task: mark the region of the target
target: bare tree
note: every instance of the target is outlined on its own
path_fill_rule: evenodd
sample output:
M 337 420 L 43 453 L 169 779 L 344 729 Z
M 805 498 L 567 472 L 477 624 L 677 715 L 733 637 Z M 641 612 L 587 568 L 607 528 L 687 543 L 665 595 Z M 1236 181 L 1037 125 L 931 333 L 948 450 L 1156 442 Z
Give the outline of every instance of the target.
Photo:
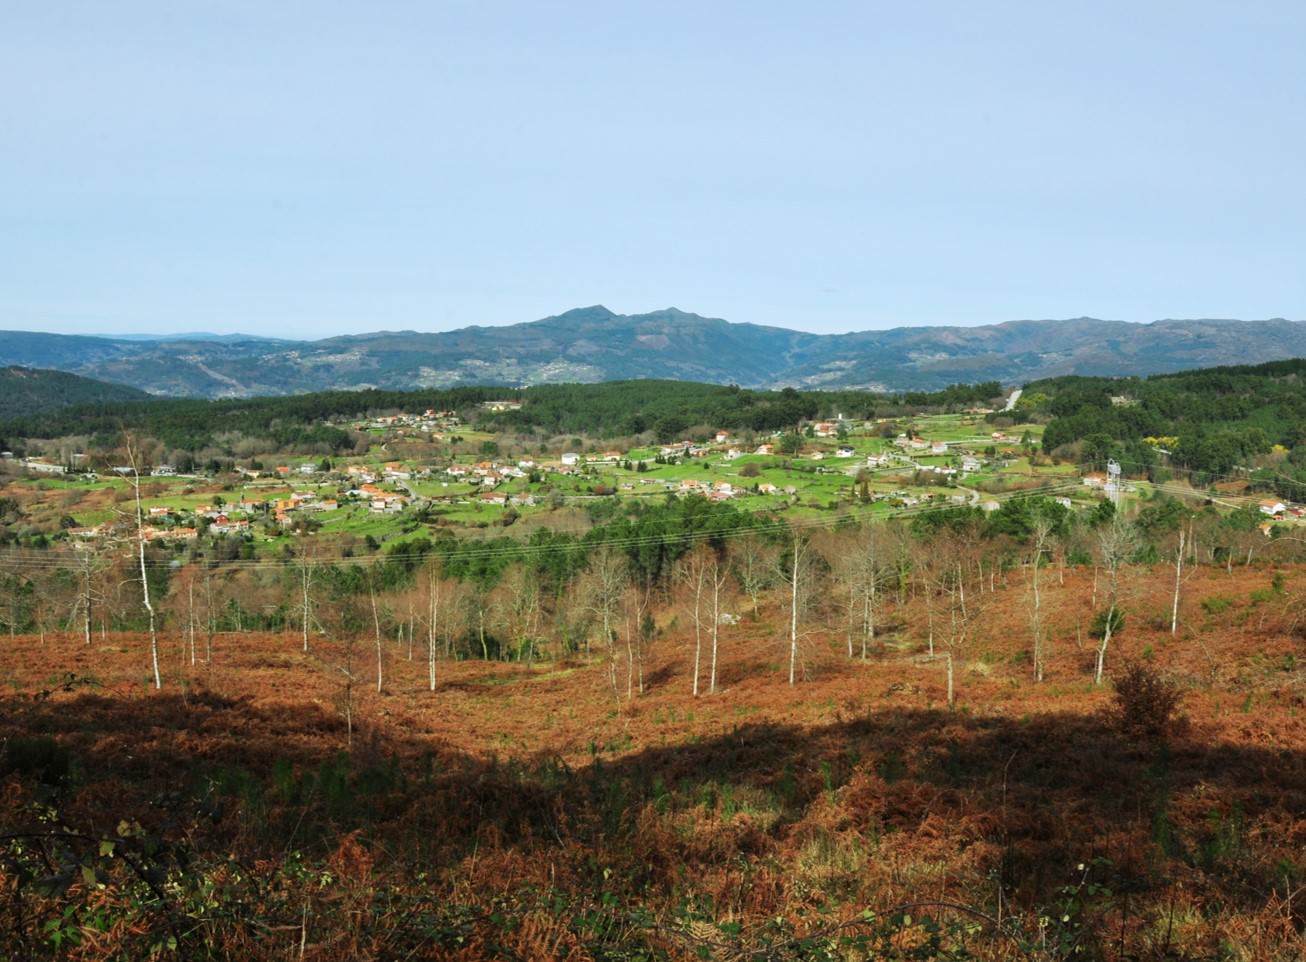
M 727 589 L 730 575 L 729 565 L 720 555 L 714 553 L 708 573 L 712 591 L 711 659 L 709 681 L 709 694 L 716 694 L 720 628 L 723 614 L 721 610 L 722 592 Z
M 303 651 L 307 653 L 309 649 L 309 637 L 310 627 L 314 620 L 313 607 L 314 603 L 313 587 L 317 579 L 317 561 L 314 550 L 305 544 L 301 547 L 295 562 L 298 576 L 300 603 L 299 608 Z
M 203 593 L 204 617 L 206 630 L 205 645 L 205 665 L 211 664 L 213 655 L 213 644 L 216 628 L 218 599 L 215 595 L 215 584 L 216 574 L 210 569 L 205 568 L 203 582 Z
M 858 531 L 850 547 L 849 559 L 853 572 L 850 591 L 850 598 L 855 593 L 854 612 L 860 625 L 860 657 L 864 662 L 868 656 L 868 648 L 875 643 L 880 597 L 880 589 L 886 573 L 883 526 L 870 521 Z M 853 654 L 850 645 L 849 656 Z
M 815 572 L 813 562 L 814 550 L 808 536 L 794 527 L 790 532 L 790 544 L 787 551 L 788 557 L 783 577 L 789 588 L 789 654 L 788 683 L 792 686 L 796 683 L 800 641 L 802 634 L 800 628 L 810 607 Z
M 973 572 L 980 578 L 978 566 L 973 563 L 977 544 L 971 532 L 945 529 L 932 533 L 916 563 L 927 612 L 932 658 L 936 632 L 942 634 L 946 672 L 947 702 L 950 708 L 956 706 L 956 664 L 968 641 L 972 627 L 980 614 L 982 594 L 967 591 L 967 577 Z
M 1031 610 L 1030 615 L 1033 649 L 1033 658 L 1035 678 L 1036 682 L 1043 682 L 1045 674 L 1044 636 L 1042 617 L 1042 603 L 1040 577 L 1045 555 L 1050 549 L 1056 525 L 1046 517 L 1040 516 L 1033 521 L 1031 529 L 1031 543 L 1032 555 L 1030 573 Z
M 196 583 L 199 574 L 195 565 L 188 565 L 182 569 L 177 577 L 173 579 L 170 585 L 171 591 L 165 603 L 184 627 L 182 637 L 180 657 L 183 669 L 188 660 L 192 667 L 197 663 L 198 659 L 196 636 L 197 632 Z
M 523 564 L 516 564 L 505 574 L 496 590 L 496 610 L 517 657 L 526 656 L 529 661 L 533 662 L 540 621 L 541 603 L 539 581 Z
M 436 647 L 439 619 L 441 611 L 441 585 L 442 563 L 438 555 L 432 555 L 427 564 L 428 641 L 427 656 L 428 681 L 429 691 L 435 691 L 437 682 L 436 669 Z
M 1193 522 L 1190 520 L 1187 532 L 1181 522 L 1176 534 L 1173 558 L 1175 572 L 1174 576 L 1170 633 L 1174 637 L 1177 633 L 1181 588 L 1184 581 L 1184 566 L 1188 551 L 1193 548 Z
M 912 547 L 910 564 L 911 580 L 910 588 L 914 599 L 918 598 L 924 607 L 926 618 L 926 635 L 927 655 L 930 660 L 935 659 L 936 592 L 943 579 L 941 572 L 946 568 L 946 559 L 940 556 L 930 544 L 918 543 Z
M 151 663 L 155 690 L 162 689 L 160 673 L 155 611 L 151 601 L 146 561 L 146 538 L 137 455 L 132 437 L 128 435 L 126 439 L 126 452 L 132 471 L 130 476 L 134 494 L 136 537 L 143 605 L 147 611 L 150 642 Z
M 701 544 L 681 561 L 677 575 L 685 587 L 685 604 L 694 628 L 694 650 L 692 680 L 692 696 L 697 697 L 700 692 L 701 662 L 704 622 L 704 599 L 708 585 L 708 557 L 713 551 L 707 544 Z
M 587 607 L 598 622 L 609 663 L 610 680 L 614 696 L 618 694 L 616 670 L 615 626 L 619 617 L 627 566 L 625 559 L 612 547 L 604 545 L 592 554 L 584 581 L 583 589 Z
M 110 566 L 109 545 L 105 540 L 79 541 L 73 543 L 73 566 L 78 584 L 78 590 L 69 618 L 80 620 L 83 631 L 84 644 L 90 647 L 95 612 L 105 599 L 102 577 Z
M 625 590 L 627 668 L 627 701 L 633 698 L 635 680 L 637 676 L 639 694 L 644 694 L 644 659 L 647 647 L 653 637 L 652 619 L 648 613 L 651 605 L 653 589 L 650 582 L 643 585 L 632 584 Z
M 1117 516 L 1100 530 L 1097 537 L 1097 549 L 1099 564 L 1107 571 L 1107 607 L 1104 619 L 1102 636 L 1097 652 L 1094 680 L 1095 684 L 1102 684 L 1106 653 L 1119 618 L 1119 574 L 1121 569 L 1138 550 L 1138 536 L 1133 524 Z
M 375 586 L 376 568 L 372 567 L 368 573 L 368 589 L 370 606 L 374 630 L 374 636 L 376 660 L 376 690 L 378 694 L 382 694 L 384 677 L 383 670 L 383 654 L 382 635 Z
M 750 599 L 752 613 L 756 614 L 759 602 L 760 594 L 775 582 L 777 569 L 777 553 L 775 547 L 764 540 L 762 536 L 754 533 L 741 538 L 735 544 L 734 556 L 736 573 L 741 587 Z

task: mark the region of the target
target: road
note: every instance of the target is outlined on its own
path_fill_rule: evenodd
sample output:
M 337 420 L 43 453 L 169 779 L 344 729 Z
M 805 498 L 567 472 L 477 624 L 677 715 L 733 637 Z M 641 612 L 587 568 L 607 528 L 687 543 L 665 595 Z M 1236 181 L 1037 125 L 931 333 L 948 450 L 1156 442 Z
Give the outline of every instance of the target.
M 1008 398 L 1004 410 L 1009 411 L 1013 410 L 1021 395 L 1023 390 L 1022 388 L 1016 388 Z

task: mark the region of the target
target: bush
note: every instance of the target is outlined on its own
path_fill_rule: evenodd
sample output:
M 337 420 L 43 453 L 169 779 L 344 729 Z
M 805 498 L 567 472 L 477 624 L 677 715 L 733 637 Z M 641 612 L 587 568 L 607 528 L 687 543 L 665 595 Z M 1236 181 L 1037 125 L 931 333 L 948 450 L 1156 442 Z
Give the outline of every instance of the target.
M 1200 600 L 1200 606 L 1210 615 L 1215 615 L 1224 612 L 1233 606 L 1233 600 L 1225 596 L 1216 595 Z
M 1154 667 L 1141 663 L 1133 663 L 1115 683 L 1115 703 L 1112 710 L 1114 721 L 1126 735 L 1141 738 L 1163 738 L 1180 730 L 1182 720 L 1177 713 L 1183 694 L 1176 684 Z
M 1090 628 L 1091 632 L 1094 636 L 1101 637 L 1105 634 L 1108 618 L 1110 618 L 1112 635 L 1118 635 L 1123 629 L 1125 622 L 1124 613 L 1118 608 L 1106 608 L 1100 610 L 1093 619 Z

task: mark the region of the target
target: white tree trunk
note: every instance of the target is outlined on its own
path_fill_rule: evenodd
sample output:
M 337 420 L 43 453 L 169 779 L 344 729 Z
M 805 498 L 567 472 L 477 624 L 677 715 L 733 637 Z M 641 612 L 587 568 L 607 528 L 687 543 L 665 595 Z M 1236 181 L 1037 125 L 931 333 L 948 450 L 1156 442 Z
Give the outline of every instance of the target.
M 378 695 L 383 691 L 383 649 L 379 618 L 374 588 L 369 585 L 369 594 L 374 623 L 374 632 L 376 659 L 376 688 Z
M 437 625 L 439 610 L 439 583 L 433 568 L 429 577 L 429 621 L 427 661 L 429 690 L 434 691 L 436 687 L 436 654 Z
M 135 455 L 129 442 L 128 451 L 133 473 L 133 484 L 135 499 L 139 569 L 141 578 L 143 603 L 148 615 L 148 620 L 151 650 L 151 661 L 155 690 L 161 689 L 161 683 L 155 613 L 150 596 L 145 555 L 145 546 L 144 519 L 140 491 L 140 481 Z
M 796 679 L 796 667 L 798 648 L 798 634 L 797 629 L 798 613 L 800 556 L 798 540 L 795 539 L 793 552 L 791 596 L 790 656 L 788 684 L 794 686 Z
M 1172 636 L 1176 635 L 1180 595 L 1180 590 L 1185 549 L 1186 545 L 1185 533 L 1181 525 L 1178 535 L 1178 542 L 1175 559 L 1175 575 L 1172 606 L 1172 620 L 1170 632 Z
M 1108 609 L 1103 637 L 1097 653 L 1094 683 L 1099 686 L 1103 681 L 1105 657 L 1112 635 L 1115 607 L 1114 602 Z
M 311 615 L 311 602 L 310 589 L 311 579 L 309 566 L 306 562 L 301 569 L 302 601 L 302 643 L 305 654 L 309 651 L 309 626 Z
M 713 618 L 711 638 L 711 658 L 709 688 L 709 694 L 715 694 L 717 674 L 719 629 L 720 621 L 720 599 L 719 595 L 723 576 L 719 569 L 719 562 L 715 562 L 713 572 Z

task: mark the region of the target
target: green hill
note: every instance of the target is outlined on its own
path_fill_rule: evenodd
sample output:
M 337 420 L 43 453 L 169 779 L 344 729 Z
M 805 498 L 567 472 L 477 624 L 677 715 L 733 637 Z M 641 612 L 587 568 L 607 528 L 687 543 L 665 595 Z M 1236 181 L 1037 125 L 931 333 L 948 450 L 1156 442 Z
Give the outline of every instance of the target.
M 59 371 L 12 366 L 0 368 L 0 420 L 41 413 L 66 407 L 90 405 L 147 399 L 149 395 L 135 388 L 96 380 Z

